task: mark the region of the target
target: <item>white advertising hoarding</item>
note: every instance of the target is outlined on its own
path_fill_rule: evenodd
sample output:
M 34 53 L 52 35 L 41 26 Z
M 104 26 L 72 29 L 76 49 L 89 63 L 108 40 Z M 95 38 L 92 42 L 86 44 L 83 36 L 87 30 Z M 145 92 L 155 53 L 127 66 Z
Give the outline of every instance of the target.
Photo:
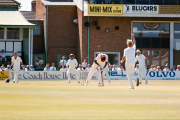
M 67 80 L 66 72 L 54 71 L 20 71 L 19 74 L 19 80 Z M 172 71 L 168 72 L 158 71 L 147 71 L 146 75 L 147 75 L 148 80 L 180 80 L 180 72 L 178 71 L 174 72 Z M 122 71 L 115 72 L 117 71 L 111 71 L 113 72 L 109 72 L 110 79 L 113 80 L 127 80 L 126 72 L 125 71 L 121 72 Z M 99 72 L 97 72 L 93 75 L 92 80 L 97 80 Z M 71 79 L 74 80 L 76 79 L 75 75 L 71 74 Z M 13 72 L 10 72 L 10 79 L 13 79 Z M 135 79 L 136 78 L 138 77 L 138 73 L 135 72 L 134 75 Z M 107 78 L 104 73 L 104 80 L 107 80 Z M 80 72 L 78 72 L 79 78 L 81 77 L 80 74 Z M 88 74 L 89 73 L 86 73 L 86 78 Z

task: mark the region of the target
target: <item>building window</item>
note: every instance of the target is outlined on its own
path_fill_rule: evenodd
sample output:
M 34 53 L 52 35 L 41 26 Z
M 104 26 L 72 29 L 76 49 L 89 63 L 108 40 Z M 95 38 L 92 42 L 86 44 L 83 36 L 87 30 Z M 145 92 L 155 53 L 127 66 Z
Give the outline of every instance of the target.
M 7 28 L 7 39 L 19 39 L 20 37 L 20 28 Z
M 146 56 L 147 60 L 148 69 L 152 65 L 157 65 L 163 67 L 164 65 L 169 63 L 169 54 L 170 38 L 170 34 L 169 23 L 153 23 L 155 22 L 150 23 L 146 23 L 140 22 L 142 23 L 133 23 L 133 28 L 132 30 L 135 35 L 137 43 L 137 49 L 140 49 L 145 56 Z
M 108 62 L 112 65 L 114 65 L 114 63 L 117 67 L 120 63 L 120 52 L 101 52 L 108 55 Z M 98 52 L 95 52 L 94 57 L 96 57 Z
M 180 39 L 180 23 L 175 23 L 174 26 L 174 38 L 179 39 Z
M 4 28 L 0 28 L 0 39 L 4 39 Z
M 132 30 L 136 37 L 137 43 L 137 48 L 169 48 L 170 32 L 169 27 L 169 23 L 133 23 L 133 30 Z
M 33 35 L 40 35 L 38 36 L 42 35 L 42 25 L 37 25 L 36 30 L 33 31 Z

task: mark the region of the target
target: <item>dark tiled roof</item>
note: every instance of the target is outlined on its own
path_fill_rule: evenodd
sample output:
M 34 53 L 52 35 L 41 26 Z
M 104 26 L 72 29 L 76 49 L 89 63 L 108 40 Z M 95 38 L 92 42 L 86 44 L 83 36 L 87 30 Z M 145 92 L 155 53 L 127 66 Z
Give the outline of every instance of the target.
M 36 12 L 28 11 L 20 11 L 22 14 L 27 20 L 36 19 Z
M 22 4 L 20 3 L 15 0 L 0 0 L 0 6 L 20 6 Z

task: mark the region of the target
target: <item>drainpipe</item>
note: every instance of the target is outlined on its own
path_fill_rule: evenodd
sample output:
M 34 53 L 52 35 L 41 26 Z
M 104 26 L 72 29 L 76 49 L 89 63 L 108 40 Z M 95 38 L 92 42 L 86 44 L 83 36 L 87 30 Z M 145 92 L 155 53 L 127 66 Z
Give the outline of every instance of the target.
M 46 11 L 46 65 L 47 63 L 47 49 L 48 51 L 47 47 L 48 35 L 48 6 L 47 4 Z
M 89 26 L 88 28 L 88 65 L 89 63 Z M 88 17 L 88 23 L 89 21 L 89 15 Z

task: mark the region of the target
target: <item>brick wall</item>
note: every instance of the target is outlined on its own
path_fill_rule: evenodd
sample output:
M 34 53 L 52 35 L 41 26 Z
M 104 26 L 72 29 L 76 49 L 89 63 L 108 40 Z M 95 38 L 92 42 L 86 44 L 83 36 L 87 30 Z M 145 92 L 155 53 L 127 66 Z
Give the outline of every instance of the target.
M 77 15 L 76 6 L 72 6 L 68 7 L 49 7 L 48 10 L 49 10 L 48 21 L 48 58 L 47 62 L 50 63 L 54 62 L 57 63 L 57 55 L 68 55 L 72 53 L 76 55 L 77 57 L 77 47 L 78 29 L 78 25 L 74 23 L 73 22 L 74 19 L 77 19 Z
M 123 53 L 123 51 L 126 47 L 126 40 L 129 38 L 131 38 L 131 21 L 173 21 L 179 21 L 180 19 L 180 18 L 143 18 L 121 17 L 90 17 L 90 59 L 90 64 L 92 64 L 94 59 L 94 52 L 120 52 L 122 59 Z M 87 32 L 87 28 L 82 25 L 82 34 L 83 36 L 81 42 L 82 40 L 82 47 L 83 45 L 82 51 L 87 51 L 87 35 L 86 37 Z M 96 30 L 96 27 L 91 23 L 95 21 L 98 21 L 100 28 L 100 30 Z M 87 56 L 87 52 L 84 52 L 84 55 L 82 52 L 82 58 L 84 58 Z M 110 29 L 110 33 L 105 33 L 105 29 L 108 28 Z M 115 26 L 119 26 L 119 30 L 115 30 Z M 84 20 L 83 22 L 85 22 Z M 80 28 L 80 25 L 79 26 Z M 98 47 L 99 46 L 101 47 Z
M 34 11 L 35 13 L 36 9 L 36 1 L 33 0 L 31 3 L 31 11 Z
M 36 0 L 36 19 L 38 20 L 43 19 L 44 20 L 43 24 L 44 28 L 44 47 L 46 51 L 46 7 L 42 4 L 41 0 Z
M 33 36 L 33 51 L 36 52 L 45 52 L 44 49 L 45 49 L 44 46 L 44 37 L 42 36 Z
M 88 55 L 88 44 L 87 40 L 88 36 L 88 28 L 84 27 L 84 23 L 88 21 L 88 18 L 87 17 L 83 17 L 83 12 L 78 8 L 77 7 L 78 19 L 78 28 L 79 32 L 78 30 L 79 34 L 78 45 L 77 52 L 78 50 L 78 57 L 79 63 L 82 63 L 83 59 L 87 59 Z

